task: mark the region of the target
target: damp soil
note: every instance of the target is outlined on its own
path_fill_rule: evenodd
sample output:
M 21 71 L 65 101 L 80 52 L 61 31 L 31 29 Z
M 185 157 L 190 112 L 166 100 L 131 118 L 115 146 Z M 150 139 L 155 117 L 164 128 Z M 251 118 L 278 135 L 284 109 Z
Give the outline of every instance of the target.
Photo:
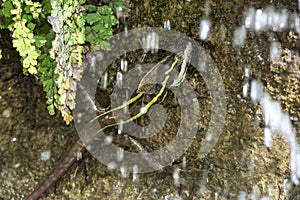
M 178 199 L 237 199 L 241 191 L 248 193 L 258 190 L 261 195 L 268 195 L 273 199 L 287 199 L 283 186 L 284 180 L 290 180 L 290 156 L 288 144 L 281 137 L 275 136 L 272 147 L 268 148 L 264 145 L 264 125 L 256 118 L 261 116 L 260 106 L 253 104 L 249 98 L 242 98 L 242 87 L 244 83 L 244 70 L 246 66 L 251 68 L 253 78 L 260 78 L 273 100 L 280 100 L 283 108 L 289 114 L 296 132 L 299 136 L 300 125 L 299 116 L 300 109 L 299 86 L 299 63 L 285 62 L 275 64 L 268 62 L 270 32 L 255 34 L 249 33 L 243 49 L 232 48 L 233 31 L 243 23 L 244 13 L 248 7 L 263 8 L 269 5 L 269 1 L 257 1 L 245 2 L 236 0 L 232 1 L 189 1 L 130 1 L 127 22 L 128 29 L 147 26 L 162 27 L 164 21 L 170 20 L 171 29 L 185 34 L 199 42 L 211 56 L 222 77 L 225 88 L 227 104 L 225 125 L 217 143 L 210 153 L 204 157 L 197 156 L 200 143 L 207 130 L 211 112 L 210 98 L 204 83 L 197 73 L 188 70 L 188 80 L 198 94 L 201 116 L 198 136 L 185 154 L 187 161 L 186 170 L 180 174 L 182 184 L 177 184 L 171 174 L 155 172 L 140 174 L 134 182 L 131 173 L 124 178 L 120 171 L 110 169 L 86 152 L 82 156 L 55 185 L 51 187 L 41 199 Z M 58 113 L 54 116 L 48 116 L 42 87 L 34 77 L 23 75 L 17 54 L 10 47 L 10 43 L 1 43 L 5 49 L 4 56 L 0 63 L 0 199 L 21 199 L 33 191 L 39 182 L 45 178 L 74 141 L 79 137 L 73 124 L 66 126 Z M 205 17 L 206 7 L 210 7 L 210 18 L 212 25 L 209 36 L 206 42 L 199 41 L 199 22 Z M 175 118 L 174 123 L 147 145 L 154 150 L 170 138 L 169 132 L 176 132 L 177 127 Z M 294 44 L 300 41 L 297 35 L 291 39 L 288 32 L 272 33 L 272 37 L 284 42 L 283 48 L 295 50 Z M 296 12 L 297 2 L 288 2 L 272 1 L 275 8 Z M 164 103 L 171 115 L 176 115 L 176 108 L 172 104 L 172 93 L 166 97 Z M 51 158 L 45 161 L 41 160 L 41 152 L 51 151 Z M 105 94 L 100 94 L 99 105 L 104 104 L 101 99 L 109 97 L 110 87 Z M 181 166 L 183 156 L 174 161 L 174 165 Z M 293 199 L 297 199 L 298 190 L 291 185 L 294 192 Z M 116 31 L 122 31 L 125 24 L 121 24 Z M 138 52 L 130 57 L 139 56 Z

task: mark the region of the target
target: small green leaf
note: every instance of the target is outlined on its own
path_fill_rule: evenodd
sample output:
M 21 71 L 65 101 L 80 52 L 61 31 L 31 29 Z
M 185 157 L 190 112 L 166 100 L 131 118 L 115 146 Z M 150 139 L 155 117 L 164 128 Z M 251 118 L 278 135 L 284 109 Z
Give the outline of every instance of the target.
M 37 73 L 37 69 L 35 67 L 31 66 L 30 68 L 29 66 L 28 72 L 31 74 L 36 74 Z
M 26 6 L 24 9 L 24 10 L 27 14 L 31 13 L 30 8 L 32 7 L 30 6 Z
M 111 7 L 107 6 L 100 6 L 102 7 L 98 7 L 97 12 L 98 13 L 101 15 L 112 15 L 112 11 Z
M 43 11 L 46 13 L 50 13 L 51 11 L 51 7 L 52 9 L 50 1 L 43 1 Z
M 24 19 L 28 21 L 31 21 L 33 19 L 32 15 L 28 15 L 24 14 L 23 16 L 22 14 L 22 19 Z
M 27 26 L 30 30 L 31 31 L 33 31 L 36 25 L 34 23 L 30 22 L 29 22 Z
M 88 5 L 88 10 L 87 8 L 88 12 L 95 12 L 97 10 L 96 6 L 92 5 Z
M 11 16 L 11 10 L 14 8 L 11 2 L 12 1 L 5 1 L 3 4 L 3 8 L 2 12 L 3 10 L 3 15 L 8 18 L 12 17 Z
M 86 41 L 91 42 L 94 40 L 94 35 L 91 33 L 86 36 Z
M 85 29 L 86 34 L 87 33 L 90 33 L 92 30 L 90 26 L 87 26 Z
M 41 35 L 36 35 L 35 37 L 34 35 L 35 45 L 35 46 L 39 48 L 45 45 L 46 41 L 45 37 Z
M 54 105 L 52 104 L 48 106 L 47 107 L 48 111 L 50 115 L 54 115 L 55 113 L 54 109 Z
M 111 25 L 115 25 L 119 24 L 119 23 L 118 19 L 114 16 L 111 16 L 110 21 L 111 19 Z
M 112 49 L 110 47 L 110 43 L 106 41 L 101 41 L 100 44 L 101 49 L 105 50 L 106 51 Z
M 92 29 L 100 34 L 106 32 L 107 28 L 104 27 L 100 25 L 94 25 L 96 26 L 92 26 Z
M 39 67 L 38 70 L 39 73 L 43 74 L 47 73 L 47 68 L 43 67 Z
M 101 17 L 97 14 L 93 14 L 89 13 L 90 14 L 87 14 L 85 18 L 86 22 L 90 24 L 91 25 L 95 24 L 94 23 L 99 21 L 99 17 Z
M 79 0 L 79 4 L 85 4 L 86 0 Z

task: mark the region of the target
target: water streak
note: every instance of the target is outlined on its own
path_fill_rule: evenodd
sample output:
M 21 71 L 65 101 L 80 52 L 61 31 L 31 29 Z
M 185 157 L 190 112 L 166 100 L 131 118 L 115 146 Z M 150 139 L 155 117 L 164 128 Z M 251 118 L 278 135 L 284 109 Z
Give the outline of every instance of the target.
M 171 30 L 170 21 L 168 20 L 164 22 L 164 28 L 170 30 Z
M 299 35 L 300 31 L 300 25 L 299 18 L 296 14 L 292 14 L 288 13 L 288 11 L 284 9 L 279 10 L 275 10 L 273 6 L 268 6 L 267 8 L 263 9 L 259 9 L 249 8 L 246 14 L 244 22 L 246 28 L 257 32 L 270 30 L 273 31 L 282 31 L 288 29 L 294 29 Z
M 263 111 L 263 115 L 266 127 L 265 128 L 265 145 L 269 148 L 272 144 L 272 136 L 276 133 L 283 137 L 288 143 L 290 147 L 291 157 L 290 155 L 291 162 L 290 166 L 291 170 L 291 180 L 295 185 L 299 185 L 300 171 L 300 155 L 299 146 L 297 142 L 296 135 L 294 131 L 288 114 L 283 111 L 279 102 L 271 100 L 270 96 L 267 92 L 263 91 L 263 86 L 261 82 L 256 80 L 252 80 L 251 89 L 251 98 L 254 103 L 259 102 L 261 106 Z
M 122 134 L 123 130 L 123 120 L 120 120 L 118 127 L 118 134 Z
M 133 166 L 133 169 L 132 173 L 133 171 L 132 177 L 132 181 L 136 181 L 137 180 L 138 166 L 136 165 Z
M 127 177 L 127 171 L 126 167 L 122 166 L 121 165 L 120 169 L 122 177 L 125 178 Z
M 152 32 L 147 35 L 147 36 L 142 39 L 142 48 L 145 49 L 146 52 L 151 51 L 152 55 L 154 53 L 157 53 L 159 48 L 159 39 L 158 35 L 154 32 Z
M 247 34 L 247 32 L 245 26 L 240 26 L 242 27 L 238 27 L 234 32 L 233 41 L 233 46 L 240 47 L 238 46 L 243 46 L 245 42 Z
M 121 59 L 121 69 L 123 72 L 127 72 L 128 68 L 127 69 L 128 64 L 127 60 Z
M 281 44 L 279 42 L 273 41 L 270 46 L 270 50 L 269 57 L 271 62 L 277 62 L 281 60 Z
M 124 157 L 124 149 L 122 148 L 118 148 L 117 155 L 117 161 L 120 161 L 118 162 L 123 161 Z
M 116 77 L 116 84 L 120 89 L 122 86 L 123 78 L 123 74 L 121 72 L 117 72 Z
M 180 183 L 180 170 L 179 169 L 175 169 L 173 172 L 172 176 L 174 180 L 175 185 L 179 185 Z
M 200 40 L 206 40 L 208 36 L 210 30 L 211 24 L 209 20 L 205 19 L 201 21 L 199 27 L 199 36 Z

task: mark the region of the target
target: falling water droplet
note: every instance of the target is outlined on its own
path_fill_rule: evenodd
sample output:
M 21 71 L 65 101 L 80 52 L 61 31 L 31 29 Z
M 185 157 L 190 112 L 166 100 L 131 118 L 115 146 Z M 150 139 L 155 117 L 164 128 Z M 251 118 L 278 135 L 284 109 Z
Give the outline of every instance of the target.
M 249 67 L 246 67 L 244 71 L 245 76 L 246 78 L 250 78 L 250 74 L 251 72 Z
M 260 82 L 253 80 L 251 83 L 251 91 L 250 95 L 251 99 L 254 103 L 258 102 L 262 97 L 263 93 L 262 88 L 262 84 Z
M 125 99 L 128 99 L 129 95 L 129 93 L 127 89 L 125 92 Z
M 255 31 L 262 31 L 267 26 L 268 18 L 268 17 L 265 12 L 262 11 L 262 9 L 257 9 L 256 11 L 255 18 L 255 22 L 254 27 Z
M 172 176 L 174 180 L 175 185 L 178 185 L 180 182 L 179 178 L 180 180 L 180 170 L 179 169 L 175 169 L 173 172 Z
M 152 39 L 152 35 L 150 34 L 149 35 L 148 33 L 147 38 L 146 48 L 148 51 L 151 50 Z
M 245 21 L 244 23 L 246 28 L 251 29 L 253 29 L 254 19 L 255 15 L 255 11 L 254 8 L 249 8 L 247 12 L 245 17 Z
M 159 38 L 155 32 L 152 32 L 147 35 L 147 36 L 142 38 L 142 47 L 145 51 L 146 52 L 147 52 L 151 50 L 151 53 L 156 53 L 158 51 L 159 47 Z
M 164 22 L 164 28 L 170 30 L 171 30 L 170 23 L 170 21 L 168 20 Z
M 248 94 L 249 82 L 250 72 L 250 68 L 246 67 L 245 66 L 245 70 L 244 74 L 246 81 L 245 79 L 245 84 L 243 86 L 243 97 L 246 98 Z
M 41 160 L 44 161 L 49 160 L 51 156 L 51 152 L 49 151 L 45 151 L 41 153 Z
M 246 14 L 245 19 L 245 27 L 251 30 L 253 30 L 257 32 L 268 30 L 277 31 L 282 31 L 285 29 L 289 28 L 293 28 L 297 31 L 299 30 L 296 24 L 300 23 L 296 21 L 298 20 L 293 21 L 293 17 L 294 15 L 289 14 L 287 10 L 283 9 L 279 11 L 276 11 L 273 6 L 268 6 L 267 8 L 263 9 L 259 9 L 255 10 L 254 8 L 249 8 Z M 289 24 L 288 21 L 292 21 Z M 298 17 L 294 18 L 295 19 Z
M 281 57 L 281 44 L 278 42 L 273 41 L 270 46 L 270 50 L 269 57 L 271 62 L 279 62 Z
M 147 108 L 143 106 L 143 107 L 140 108 L 140 113 L 142 114 L 146 114 L 148 110 Z
M 125 178 L 127 177 L 127 168 L 123 166 L 121 166 L 120 169 L 122 177 Z
M 113 137 L 111 136 L 106 136 L 105 139 L 105 144 L 107 144 L 107 145 L 112 143 L 113 139 Z
M 300 167 L 300 153 L 298 153 L 300 152 L 296 153 L 296 167 L 297 171 L 296 169 L 296 174 L 299 179 L 300 175 L 300 169 L 299 171 Z
M 19 168 L 21 165 L 21 163 L 18 163 L 14 165 L 15 168 Z
M 128 35 L 128 30 L 127 25 L 126 23 L 124 29 L 125 37 L 129 36 Z
M 152 32 L 152 36 L 151 47 L 152 47 L 151 51 L 152 55 L 153 53 L 157 53 L 159 48 L 159 39 L 156 33 L 154 32 Z
M 120 120 L 118 127 L 118 134 L 122 134 L 123 130 L 123 120 Z
M 76 119 L 77 123 L 81 123 L 81 119 L 83 115 L 82 113 L 78 113 L 76 118 L 77 120 Z
M 126 114 L 128 113 L 128 105 L 126 100 L 123 102 L 123 113 Z M 125 98 L 127 99 L 129 98 Z
M 209 33 L 211 24 L 209 20 L 204 19 L 204 20 L 201 21 L 199 27 L 199 36 L 200 40 L 206 40 Z
M 183 168 L 186 168 L 186 156 L 183 156 L 182 165 Z
M 133 168 L 132 181 L 136 181 L 137 180 L 138 166 L 136 165 L 134 165 Z
M 264 130 L 264 143 L 266 147 L 271 147 L 272 145 L 273 140 L 272 137 L 272 133 L 270 129 L 271 128 L 265 127 Z
M 117 164 L 116 163 L 115 161 L 112 161 L 108 163 L 107 167 L 110 169 L 116 169 Z
M 116 193 L 119 194 L 122 192 L 121 187 L 122 185 L 120 181 L 118 181 L 116 185 Z
M 127 68 L 128 64 L 127 60 L 121 59 L 121 69 L 123 72 L 127 72 Z
M 120 89 L 122 87 L 123 77 L 122 73 L 121 72 L 117 72 L 116 77 L 116 84 Z
M 93 69 L 96 65 L 96 56 L 92 56 L 91 59 L 91 67 L 93 67 Z
M 208 142 L 212 141 L 213 137 L 211 133 L 207 134 L 205 138 L 207 142 Z
M 116 10 L 116 16 L 119 20 L 120 18 L 121 17 L 123 8 L 121 7 L 117 7 Z
M 291 28 L 295 30 L 297 33 L 298 34 L 300 34 L 300 19 L 297 14 L 293 14 L 293 16 L 291 16 L 292 21 L 291 26 Z
M 242 90 L 243 94 L 243 97 L 246 98 L 248 94 L 249 83 L 247 80 L 246 82 L 243 86 L 243 92 Z
M 214 199 L 218 199 L 218 193 L 216 192 L 214 193 L 215 195 Z
M 247 32 L 245 26 L 240 26 L 242 27 L 238 27 L 234 32 L 233 41 L 233 46 L 234 46 L 238 47 L 243 46 L 247 36 Z
M 285 139 L 287 140 L 290 147 L 290 160 L 291 176 L 291 180 L 295 185 L 299 184 L 300 172 L 300 157 L 299 146 L 297 142 L 296 135 L 293 129 L 290 119 L 289 115 L 283 111 L 281 107 L 280 102 L 273 101 L 268 93 L 263 91 L 262 87 L 262 83 L 254 80 L 252 83 L 254 86 L 251 85 L 251 99 L 254 99 L 260 103 L 262 108 L 265 124 L 266 125 L 265 132 L 265 145 L 269 147 L 272 143 L 272 132 L 275 131 L 279 134 Z M 253 93 L 256 95 L 252 95 L 252 91 L 257 90 Z
M 81 151 L 77 153 L 76 157 L 77 161 L 78 161 L 82 159 L 82 152 Z
M 122 148 L 118 148 L 117 155 L 117 159 L 118 161 L 122 161 L 124 158 L 124 149 Z

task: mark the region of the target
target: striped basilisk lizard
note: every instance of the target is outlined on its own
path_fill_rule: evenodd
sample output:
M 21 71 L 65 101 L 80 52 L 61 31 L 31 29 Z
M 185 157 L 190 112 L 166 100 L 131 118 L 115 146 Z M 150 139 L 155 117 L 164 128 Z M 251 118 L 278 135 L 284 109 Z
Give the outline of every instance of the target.
M 177 54 L 173 57 L 173 59 L 164 72 L 163 80 L 162 80 L 160 88 L 157 93 L 149 102 L 144 105 L 144 109 L 149 110 L 153 104 L 155 104 L 165 91 L 172 72 L 176 66 L 180 66 L 180 71 L 176 79 L 172 80 L 172 84 L 170 84 L 170 87 L 177 86 L 181 84 L 184 81 L 188 63 L 191 55 L 191 49 L 192 51 L 191 43 L 188 43 L 184 51 Z M 80 139 L 78 139 L 69 151 L 65 155 L 60 161 L 53 171 L 45 180 L 40 183 L 37 187 L 30 195 L 26 197 L 26 200 L 33 200 L 37 199 L 61 177 L 64 173 L 72 164 L 76 159 L 78 153 L 84 150 L 84 147 Z M 126 103 L 115 108 L 113 108 L 99 115 L 91 121 L 96 120 L 115 111 L 121 110 L 125 107 L 130 105 L 142 98 L 147 92 L 147 90 L 150 88 L 144 87 L 144 83 L 147 78 L 159 67 L 160 67 L 172 58 L 171 56 L 168 56 L 152 67 L 141 80 L 137 90 L 137 95 L 128 100 Z M 112 127 L 128 123 L 137 119 L 141 117 L 146 113 L 140 111 L 136 114 L 132 116 L 128 119 L 123 120 L 117 123 L 110 124 L 102 128 L 90 137 L 92 138 L 100 132 Z M 138 145 L 136 141 L 134 141 L 135 144 Z

